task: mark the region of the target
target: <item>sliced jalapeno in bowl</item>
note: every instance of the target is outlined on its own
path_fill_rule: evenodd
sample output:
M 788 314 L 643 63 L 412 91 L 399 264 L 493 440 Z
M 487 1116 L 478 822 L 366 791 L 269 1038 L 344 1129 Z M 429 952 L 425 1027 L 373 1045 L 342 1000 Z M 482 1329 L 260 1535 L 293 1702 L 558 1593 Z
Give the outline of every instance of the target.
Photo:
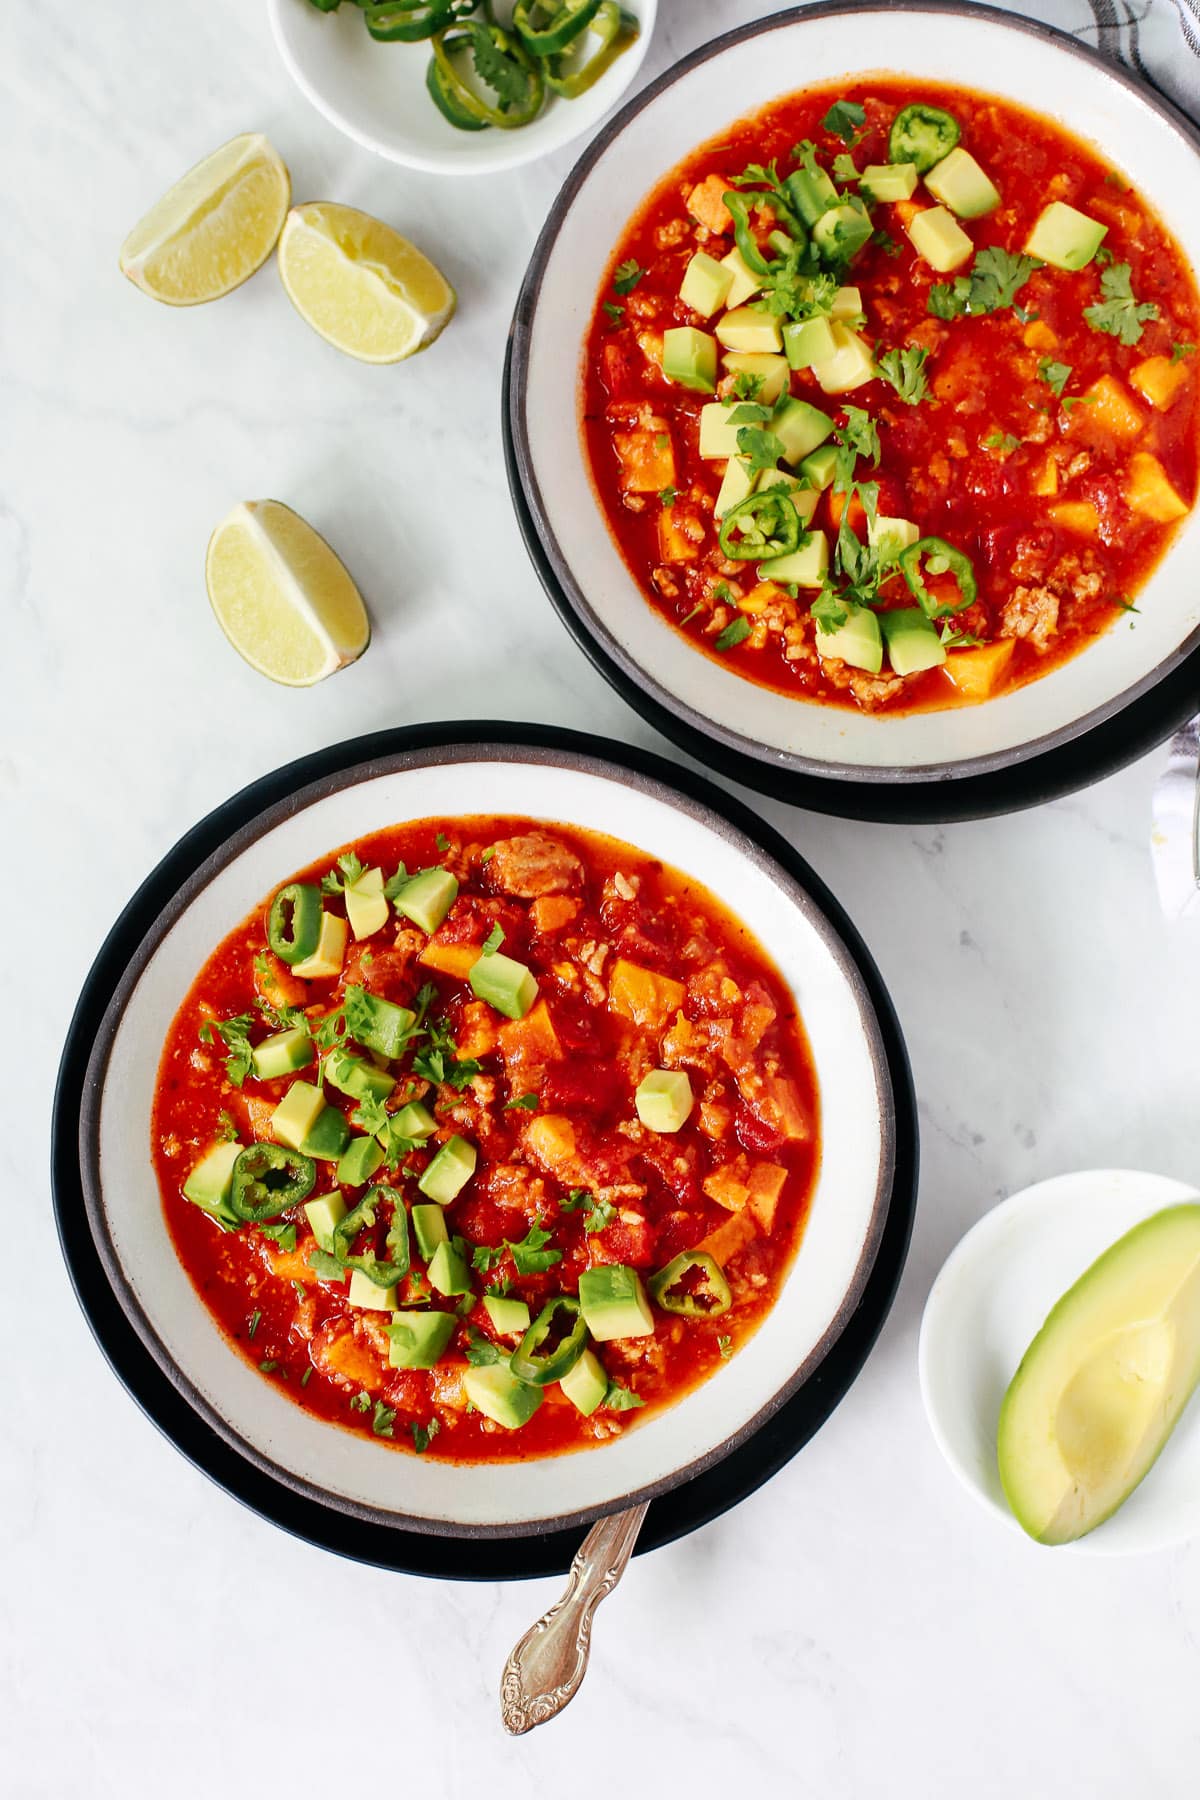
M 563 98 L 574 99 L 587 92 L 639 36 L 638 20 L 620 7 L 617 0 L 603 0 L 587 26 L 595 45 L 590 51 L 585 43 L 582 60 L 576 60 L 577 42 L 570 44 L 566 50 L 545 57 L 545 78 L 547 86 Z
M 426 72 L 426 87 L 437 109 L 449 123 L 459 129 L 478 132 L 490 129 L 488 121 L 477 113 L 469 110 L 466 104 L 448 84 L 440 61 L 434 56 L 429 61 Z
M 582 1356 L 587 1344 L 587 1331 L 578 1300 L 561 1294 L 546 1305 L 526 1332 L 510 1359 L 510 1368 L 521 1380 L 539 1387 L 549 1386 L 569 1373 Z
M 715 1318 L 728 1311 L 732 1303 L 731 1291 L 723 1270 L 711 1255 L 700 1250 L 680 1254 L 649 1280 L 647 1285 L 652 1299 L 663 1310 L 687 1317 Z
M 283 1146 L 269 1143 L 257 1143 L 243 1150 L 233 1165 L 230 1206 L 237 1218 L 244 1223 L 258 1223 L 274 1218 L 300 1203 L 310 1192 L 315 1182 L 316 1164 L 311 1158 Z
M 277 892 L 270 907 L 267 924 L 267 936 L 270 949 L 282 961 L 290 965 L 301 962 L 315 953 L 319 940 L 321 921 L 321 896 L 319 888 L 312 884 L 291 883 Z
M 562 0 L 556 5 L 553 0 L 518 0 L 513 10 L 512 27 L 526 49 L 534 56 L 547 56 L 561 52 L 585 29 L 598 10 L 602 0 Z

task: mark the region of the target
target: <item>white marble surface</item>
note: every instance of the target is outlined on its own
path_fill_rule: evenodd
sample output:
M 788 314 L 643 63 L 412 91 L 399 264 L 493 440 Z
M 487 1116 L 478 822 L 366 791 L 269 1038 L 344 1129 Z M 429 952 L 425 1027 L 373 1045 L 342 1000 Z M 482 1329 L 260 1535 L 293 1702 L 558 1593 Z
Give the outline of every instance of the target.
M 1200 1546 L 1115 1564 L 1040 1551 L 989 1522 L 942 1467 L 919 1411 L 916 1328 L 933 1272 L 966 1226 L 1006 1191 L 1071 1166 L 1134 1164 L 1197 1180 L 1195 1042 L 1200 955 L 1159 917 L 1146 846 L 1153 758 L 1084 794 L 1025 817 L 940 829 L 875 828 L 765 808 L 848 903 L 880 961 L 909 1034 L 926 1140 L 919 1220 L 900 1299 L 861 1381 L 818 1440 L 751 1502 L 686 1542 L 639 1561 L 602 1613 L 586 1692 L 561 1721 L 518 1742 L 501 1735 L 495 1693 L 503 1654 L 556 1586 L 465 1587 L 380 1575 L 289 1540 L 210 1486 L 147 1424 L 107 1370 L 72 1299 L 51 1228 L 45 1153 L 55 1063 L 76 993 L 105 930 L 138 881 L 188 824 L 268 767 L 345 735 L 407 720 L 495 713 L 589 726 L 645 745 L 655 741 L 574 650 L 531 576 L 506 500 L 497 421 L 503 336 L 527 253 L 568 161 L 454 188 L 373 163 L 312 116 L 273 58 L 262 7 L 237 0 L 176 0 L 169 6 L 8 9 L 0 77 L 5 267 L 0 290 L 0 773 L 5 1215 L 4 1428 L 0 1441 L 0 1790 L 7 1800 L 256 1793 L 337 1774 L 439 1794 L 565 1792 L 597 1800 L 613 1786 L 706 1794 L 773 1788 L 847 1800 L 868 1796 L 1193 1795 L 1200 1740 Z M 462 294 L 461 316 L 437 351 L 406 368 L 373 372 L 337 358 L 288 309 L 271 269 L 221 304 L 184 314 L 153 307 L 118 277 L 116 246 L 143 206 L 201 152 L 247 127 L 268 130 L 292 167 L 297 195 L 364 204 L 436 247 Z M 270 688 L 230 653 L 208 614 L 201 577 L 207 532 L 234 500 L 271 494 L 295 504 L 343 550 L 370 600 L 377 637 L 360 665 L 307 694 Z M 648 74 L 757 4 L 666 0 Z

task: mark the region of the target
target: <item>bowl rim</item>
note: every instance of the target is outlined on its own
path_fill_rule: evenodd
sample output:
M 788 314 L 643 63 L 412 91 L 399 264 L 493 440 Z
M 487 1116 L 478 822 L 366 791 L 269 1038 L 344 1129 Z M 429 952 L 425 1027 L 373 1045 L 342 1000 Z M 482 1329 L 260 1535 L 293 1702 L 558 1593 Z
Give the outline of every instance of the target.
M 461 162 L 442 156 L 398 149 L 357 125 L 353 119 L 334 107 L 297 59 L 284 22 L 284 11 L 294 0 L 267 0 L 268 19 L 274 46 L 292 82 L 311 106 L 336 130 L 363 149 L 392 164 L 435 175 L 469 177 L 508 172 L 564 150 L 619 103 L 642 69 L 657 22 L 658 0 L 638 0 L 640 36 L 619 61 L 623 77 L 609 102 L 597 113 L 583 105 L 578 127 L 550 144 L 535 143 L 524 149 L 521 132 L 493 131 L 485 143 L 473 142 L 477 155 Z M 407 47 L 421 49 L 420 43 Z
M 216 1421 L 138 1315 L 105 1242 L 94 1159 L 105 1061 L 128 994 L 170 925 L 221 867 L 296 806 L 432 754 L 462 760 L 503 749 L 572 765 L 635 773 L 660 799 L 694 813 L 706 812 L 780 868 L 801 897 L 856 992 L 892 1127 L 883 1121 L 884 1153 L 871 1227 L 835 1321 L 801 1367 L 745 1428 L 694 1465 L 685 1465 L 645 1490 L 616 1497 L 598 1511 L 618 1510 L 649 1494 L 666 1515 L 647 1535 L 645 1548 L 690 1530 L 757 1487 L 813 1434 L 855 1378 L 890 1306 L 904 1259 L 914 1209 L 917 1159 L 915 1105 L 906 1053 L 891 1003 L 873 962 L 845 913 L 795 851 L 741 806 L 703 781 L 644 753 L 572 731 L 488 723 L 402 728 L 344 742 L 276 770 L 233 796 L 185 835 L 144 882 L 113 927 L 86 981 L 64 1048 L 52 1125 L 53 1195 L 60 1242 L 82 1308 L 109 1363 L 149 1416 L 189 1459 L 252 1508 L 311 1541 L 384 1566 L 469 1578 L 548 1572 L 568 1561 L 573 1534 L 596 1514 L 548 1516 L 526 1536 L 506 1526 L 441 1529 L 337 1498 L 281 1469 Z M 670 1504 L 693 1488 L 692 1505 Z M 840 1351 L 828 1380 L 824 1366 Z
M 642 111 L 685 75 L 745 41 L 804 22 L 873 12 L 966 17 L 1055 45 L 1130 91 L 1159 114 L 1200 156 L 1200 128 L 1156 90 L 1108 57 L 1044 22 L 965 0 L 822 0 L 817 4 L 793 7 L 722 34 L 688 54 L 628 101 L 582 152 L 547 216 L 522 282 L 509 332 L 502 386 L 502 435 L 510 495 L 528 553 L 548 597 L 571 634 L 601 674 L 636 710 L 681 747 L 732 778 L 780 799 L 844 816 L 912 823 L 984 816 L 1042 802 L 1107 775 L 1164 741 L 1195 711 L 1200 687 L 1200 627 L 1188 635 L 1150 672 L 1092 711 L 1026 743 L 967 759 L 913 766 L 840 764 L 762 744 L 693 709 L 641 666 L 596 615 L 557 542 L 536 478 L 526 402 L 532 334 L 546 268 L 566 216 L 596 162 Z

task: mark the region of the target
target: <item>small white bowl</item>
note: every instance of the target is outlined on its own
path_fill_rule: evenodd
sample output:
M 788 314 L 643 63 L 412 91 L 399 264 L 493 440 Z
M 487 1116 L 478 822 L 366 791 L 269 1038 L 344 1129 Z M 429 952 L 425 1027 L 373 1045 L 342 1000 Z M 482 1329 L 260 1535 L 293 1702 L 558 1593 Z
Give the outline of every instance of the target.
M 989 1212 L 959 1243 L 936 1278 L 924 1310 L 919 1347 L 919 1380 L 929 1424 L 939 1448 L 963 1486 L 1014 1530 L 1020 1530 L 1002 1492 L 996 1458 L 996 1436 L 1001 1401 L 1021 1358 L 1056 1301 L 1107 1247 L 1140 1221 L 1167 1206 L 1197 1197 L 1195 1188 L 1169 1177 L 1127 1170 L 1079 1171 L 1044 1181 L 1013 1196 Z M 1069 1549 L 1092 1555 L 1120 1555 L 1166 1548 L 1200 1532 L 1200 1408 L 1193 1402 L 1147 1477 L 1114 1516 Z
M 304 0 L 268 0 L 269 19 L 278 49 L 292 78 L 316 109 L 349 138 L 388 160 L 437 174 L 490 173 L 511 169 L 543 156 L 592 131 L 635 81 L 655 27 L 658 0 L 624 0 L 640 21 L 640 36 L 590 89 L 574 101 L 550 95 L 541 115 L 529 125 L 509 131 L 466 132 L 449 125 L 435 106 L 424 85 L 430 53 L 428 44 L 380 43 L 370 38 L 358 6 L 347 4 L 326 15 Z

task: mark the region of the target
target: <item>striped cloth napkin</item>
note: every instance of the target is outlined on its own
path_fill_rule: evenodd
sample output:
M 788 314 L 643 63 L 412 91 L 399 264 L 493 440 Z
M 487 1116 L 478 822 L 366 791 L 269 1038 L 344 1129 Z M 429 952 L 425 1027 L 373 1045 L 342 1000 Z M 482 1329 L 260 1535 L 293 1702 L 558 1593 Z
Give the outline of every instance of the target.
M 1200 120 L 1200 0 L 1032 0 L 1010 8 L 1056 26 L 1099 49 L 1102 53 L 1123 64 L 1164 93 L 1192 117 Z

